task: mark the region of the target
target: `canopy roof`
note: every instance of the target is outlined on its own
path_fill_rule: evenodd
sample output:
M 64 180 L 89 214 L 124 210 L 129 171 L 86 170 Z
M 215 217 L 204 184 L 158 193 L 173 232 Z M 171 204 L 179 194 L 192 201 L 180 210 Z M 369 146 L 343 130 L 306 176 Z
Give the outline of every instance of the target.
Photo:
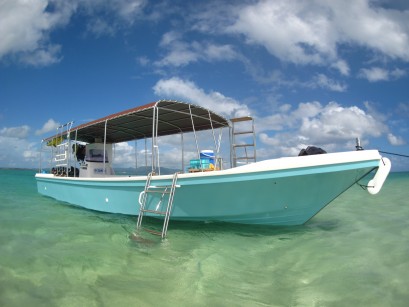
M 182 102 L 167 100 L 162 100 L 155 102 L 113 114 L 70 129 L 70 139 L 91 143 L 98 139 L 104 140 L 105 126 L 106 122 L 106 143 L 113 143 L 123 142 L 137 139 L 150 138 L 153 136 L 154 113 L 158 114 L 157 123 L 157 135 L 161 136 L 174 134 L 182 132 L 188 132 L 204 130 L 229 126 L 229 121 L 225 118 L 205 108 L 191 104 Z M 67 137 L 67 131 L 60 134 L 50 137 L 43 141 L 49 141 L 59 136 Z

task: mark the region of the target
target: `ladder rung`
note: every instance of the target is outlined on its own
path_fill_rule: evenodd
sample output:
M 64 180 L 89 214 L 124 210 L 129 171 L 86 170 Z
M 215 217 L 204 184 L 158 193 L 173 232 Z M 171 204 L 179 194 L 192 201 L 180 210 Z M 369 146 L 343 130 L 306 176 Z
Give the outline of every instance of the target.
M 232 133 L 235 135 L 246 134 L 252 134 L 255 132 L 253 131 L 243 131 L 239 132 L 236 132 Z
M 145 212 L 157 214 L 162 215 L 166 215 L 166 212 L 165 211 L 161 211 L 146 209 L 142 209 L 139 211 Z
M 233 147 L 252 147 L 250 146 L 254 147 L 255 146 L 253 142 L 252 144 L 233 144 Z
M 162 232 L 156 231 L 151 229 L 145 228 L 141 228 L 144 230 L 150 233 L 158 236 L 162 236 Z
M 166 194 L 170 194 L 170 191 L 162 190 L 146 190 L 146 193 L 155 193 Z
M 160 186 L 155 185 L 150 185 L 146 188 L 150 189 L 148 188 L 153 189 L 166 189 L 171 188 L 171 186 L 165 185 L 161 185 L 163 186 L 159 185 Z
M 253 160 L 256 158 L 253 156 L 250 156 L 246 157 L 238 157 L 234 158 L 237 160 L 241 160 L 245 159 L 249 160 Z
M 243 116 L 245 117 L 233 118 L 229 120 L 232 122 L 237 122 L 246 121 L 253 120 L 253 118 L 249 116 Z

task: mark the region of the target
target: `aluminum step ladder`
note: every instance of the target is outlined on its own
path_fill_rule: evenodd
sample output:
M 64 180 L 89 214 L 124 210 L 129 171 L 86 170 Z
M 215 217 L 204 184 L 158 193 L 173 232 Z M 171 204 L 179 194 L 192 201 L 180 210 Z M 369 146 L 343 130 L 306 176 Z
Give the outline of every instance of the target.
M 152 172 L 148 174 L 148 175 L 144 190 L 139 195 L 140 212 L 139 213 L 137 223 L 137 230 L 142 229 L 152 234 L 156 235 L 161 236 L 162 239 L 166 237 L 169 221 L 172 209 L 175 191 L 176 187 L 181 187 L 176 184 L 177 183 L 178 173 L 174 173 L 172 180 L 172 185 L 167 185 L 161 186 L 151 185 L 151 178 L 156 174 Z M 154 230 L 146 228 L 142 228 L 142 221 L 145 213 L 149 213 L 160 216 L 164 216 L 162 231 L 161 232 Z M 158 195 L 160 195 L 159 200 L 156 204 L 154 209 L 150 209 L 154 205 L 153 202 Z M 163 202 L 166 196 L 168 200 L 165 208 L 165 203 Z
M 239 163 L 244 164 L 248 164 L 256 161 L 256 141 L 254 125 L 254 120 L 251 116 L 242 117 L 230 119 L 232 126 L 231 134 L 232 138 L 232 157 L 233 167 L 237 167 Z

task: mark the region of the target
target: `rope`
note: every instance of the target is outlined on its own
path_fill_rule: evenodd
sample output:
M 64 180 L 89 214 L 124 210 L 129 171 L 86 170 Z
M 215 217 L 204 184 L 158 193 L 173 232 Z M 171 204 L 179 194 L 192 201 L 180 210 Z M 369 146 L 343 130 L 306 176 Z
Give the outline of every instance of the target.
M 394 153 L 382 151 L 378 151 L 381 153 L 393 155 L 404 157 L 409 158 L 409 155 L 406 155 Z

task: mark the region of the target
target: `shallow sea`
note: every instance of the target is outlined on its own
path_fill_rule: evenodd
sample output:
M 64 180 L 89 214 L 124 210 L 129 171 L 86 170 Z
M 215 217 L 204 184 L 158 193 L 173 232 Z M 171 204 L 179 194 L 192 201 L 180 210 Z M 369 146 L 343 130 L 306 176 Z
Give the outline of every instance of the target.
M 357 186 L 343 194 L 304 226 L 283 228 L 235 225 L 220 223 L 191 223 L 170 221 L 167 240 L 146 237 L 142 240 L 134 240 L 129 237 L 136 225 L 136 217 L 100 213 L 73 207 L 37 194 L 33 170 L 0 170 L 0 306 L 409 306 L 409 173 L 391 173 L 381 193 L 373 197 Z M 147 223 L 158 224 L 156 220 L 150 219 Z

